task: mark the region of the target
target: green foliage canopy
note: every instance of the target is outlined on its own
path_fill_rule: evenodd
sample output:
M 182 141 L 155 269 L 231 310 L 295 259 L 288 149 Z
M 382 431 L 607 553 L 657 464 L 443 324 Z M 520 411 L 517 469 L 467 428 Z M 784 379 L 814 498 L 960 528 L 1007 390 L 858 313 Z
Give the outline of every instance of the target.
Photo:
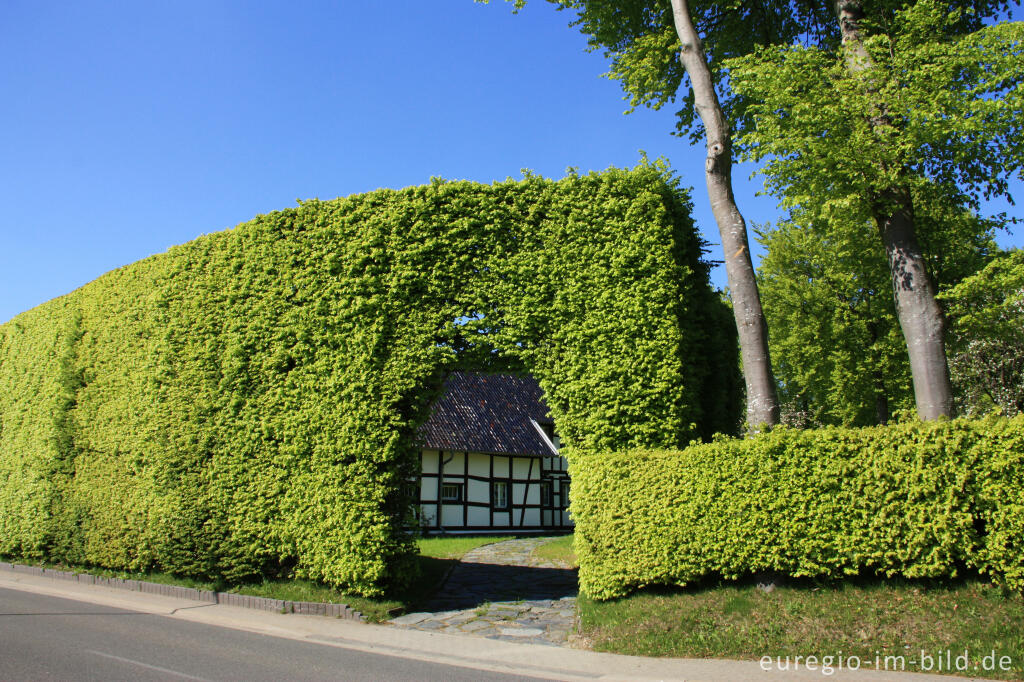
M 678 105 L 677 132 L 697 142 L 704 136 L 695 110 L 692 92 L 686 87 L 686 74 L 679 61 L 679 41 L 674 28 L 670 3 L 666 0 L 547 0 L 558 7 L 577 14 L 573 24 L 587 37 L 590 49 L 603 51 L 611 63 L 608 76 L 619 81 L 632 108 L 647 106 L 657 109 L 667 105 Z M 692 0 L 688 4 L 696 29 L 701 36 L 717 85 L 719 99 L 738 133 L 753 125 L 747 107 L 756 100 L 730 87 L 730 60 L 754 53 L 763 48 L 798 44 L 833 50 L 839 43 L 839 28 L 830 2 L 809 2 L 802 0 Z M 940 28 L 942 37 L 954 37 L 979 30 L 985 20 L 1006 10 L 1012 2 L 1005 0 L 969 0 L 940 4 L 948 11 L 963 10 Z M 906 0 L 868 0 L 864 4 L 869 26 L 882 30 L 892 25 Z M 520 7 L 525 0 L 514 0 Z
M 759 266 L 759 281 L 769 325 L 775 371 L 779 382 L 784 424 L 801 427 L 835 424 L 850 426 L 877 423 L 881 410 L 883 422 L 891 410 L 912 408 L 913 402 L 906 351 L 895 315 L 886 259 L 872 234 L 859 225 L 845 233 L 842 241 L 791 219 L 759 232 L 759 241 L 767 248 Z
M 709 286 L 702 242 L 693 227 L 687 195 L 662 167 L 644 166 L 552 181 L 536 177 L 490 185 L 437 181 L 425 186 L 308 202 L 193 241 L 105 275 L 93 283 L 0 325 L 0 554 L 236 580 L 287 572 L 372 595 L 407 578 L 412 544 L 402 525 L 408 506 L 402 483 L 419 472 L 414 433 L 446 371 L 488 354 L 507 356 L 537 376 L 565 441 L 575 447 L 681 446 L 692 438 L 734 429 L 738 416 L 735 339 L 722 304 Z
M 997 408 L 1008 416 L 1024 412 L 1024 251 L 1019 250 L 1001 254 L 986 267 L 941 295 L 951 321 L 952 339 L 951 370 L 954 382 L 960 390 L 963 412 L 970 414 L 984 413 Z
M 628 0 L 621 2 L 602 0 L 549 0 L 560 7 L 577 13 L 575 24 L 587 36 L 590 50 L 603 50 L 611 62 L 609 77 L 619 81 L 632 108 L 643 105 L 658 109 L 668 104 L 678 103 L 677 133 L 690 135 L 692 141 L 698 142 L 703 135 L 691 90 L 679 91 L 687 78 L 679 59 L 679 40 L 673 22 L 671 4 L 666 0 Z M 725 81 L 725 59 L 746 54 L 761 46 L 790 43 L 811 30 L 824 35 L 838 35 L 830 26 L 827 5 L 800 2 L 747 0 L 699 1 L 689 3 L 695 27 L 702 38 L 724 110 L 735 120 L 743 121 L 744 101 L 733 97 Z
M 825 226 L 796 210 L 789 219 L 759 231 L 759 241 L 767 248 L 759 267 L 759 280 L 770 330 L 774 363 L 780 387 L 785 422 L 795 426 L 863 426 L 885 422 L 892 413 L 914 407 L 906 345 L 897 322 L 888 265 L 884 251 L 866 217 L 852 219 L 836 216 Z M 934 185 L 927 185 L 929 193 L 917 192 L 913 199 L 924 234 L 923 245 L 929 269 L 942 291 L 983 267 L 996 249 L 992 238 L 996 225 L 957 208 L 959 197 L 943 198 Z
M 901 187 L 924 193 L 933 185 L 946 197 L 960 196 L 969 208 L 979 210 L 981 198 L 1008 194 L 1008 180 L 1020 176 L 1024 154 L 1021 113 L 1024 109 L 1024 23 L 1003 22 L 952 38 L 967 13 L 933 0 L 921 0 L 897 12 L 887 32 L 871 35 L 865 42 L 874 64 L 852 76 L 840 52 L 817 47 L 777 46 L 729 62 L 731 84 L 737 93 L 755 102 L 748 110 L 755 124 L 739 139 L 747 158 L 764 161 L 768 188 L 783 198 L 783 205 L 813 212 L 814 219 L 826 221 L 870 214 L 866 206 L 888 188 Z M 870 117 L 882 107 L 889 125 L 879 127 Z

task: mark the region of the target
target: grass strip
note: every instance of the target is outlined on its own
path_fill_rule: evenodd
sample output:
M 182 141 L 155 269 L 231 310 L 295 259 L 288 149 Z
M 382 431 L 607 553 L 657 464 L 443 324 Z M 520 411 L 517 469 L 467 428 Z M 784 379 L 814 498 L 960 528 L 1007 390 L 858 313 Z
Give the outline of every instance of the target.
M 398 613 L 410 610 L 431 597 L 447 573 L 465 553 L 476 547 L 512 538 L 509 536 L 449 536 L 418 538 L 417 543 L 419 550 L 418 562 L 420 569 L 419 577 L 405 589 L 377 598 L 368 598 L 343 592 L 312 580 L 293 578 L 268 579 L 263 581 L 233 584 L 182 577 L 166 573 L 121 571 L 94 566 L 75 566 L 63 564 L 44 564 L 18 557 L 3 557 L 3 560 L 30 565 L 42 565 L 49 568 L 87 573 L 100 577 L 130 579 L 218 592 L 226 592 L 291 601 L 340 603 L 362 613 L 369 622 L 384 622 Z
M 889 662 L 888 670 L 898 670 L 901 661 L 907 671 L 923 671 L 922 652 L 933 658 L 931 672 L 951 672 L 937 669 L 936 656 L 950 651 L 952 660 L 967 651 L 971 668 L 960 673 L 999 679 L 1024 679 L 1024 600 L 1020 595 L 1004 591 L 975 577 L 956 580 L 932 581 L 853 579 L 833 583 L 794 581 L 767 593 L 750 582 L 698 586 L 687 589 L 648 589 L 617 600 L 598 602 L 580 595 L 579 607 L 584 634 L 596 650 L 646 656 L 752 659 L 804 656 L 858 658 L 866 669 Z M 1011 659 L 1010 670 L 982 670 L 983 658 L 994 653 L 997 660 L 1005 656 Z

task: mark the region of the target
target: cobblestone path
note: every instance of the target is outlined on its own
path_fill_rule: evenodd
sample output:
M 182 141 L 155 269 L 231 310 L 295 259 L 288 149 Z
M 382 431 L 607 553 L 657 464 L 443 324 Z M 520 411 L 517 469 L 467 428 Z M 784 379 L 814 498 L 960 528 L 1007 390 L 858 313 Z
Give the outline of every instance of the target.
M 454 634 L 465 634 L 506 640 L 555 645 L 565 645 L 574 625 L 577 588 L 576 570 L 534 558 L 531 553 L 539 545 L 553 538 L 527 538 L 506 541 L 480 547 L 468 552 L 455 567 L 440 591 L 431 602 L 425 605 L 425 611 L 404 615 L 389 621 L 396 626 Z

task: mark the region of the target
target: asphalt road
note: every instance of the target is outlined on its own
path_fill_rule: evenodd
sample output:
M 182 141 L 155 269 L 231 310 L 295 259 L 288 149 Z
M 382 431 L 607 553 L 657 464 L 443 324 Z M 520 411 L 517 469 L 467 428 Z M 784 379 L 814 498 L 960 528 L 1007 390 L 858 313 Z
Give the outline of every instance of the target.
M 264 680 L 278 682 L 285 680 L 399 680 L 508 681 L 533 679 L 369 653 L 303 641 L 285 639 L 31 593 L 0 589 L 0 680 L 66 680 L 70 681 L 157 680 Z

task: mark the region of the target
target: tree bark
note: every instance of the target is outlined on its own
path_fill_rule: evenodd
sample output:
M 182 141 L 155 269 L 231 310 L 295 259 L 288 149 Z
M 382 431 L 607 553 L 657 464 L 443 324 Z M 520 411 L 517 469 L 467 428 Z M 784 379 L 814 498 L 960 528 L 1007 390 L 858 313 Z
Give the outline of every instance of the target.
M 943 312 L 936 299 L 935 287 L 927 271 L 924 256 L 917 240 L 913 215 L 904 209 L 876 213 L 876 222 L 886 249 L 892 280 L 898 319 L 907 344 L 918 416 L 924 421 L 953 416 L 953 397 L 944 343 L 945 323 Z M 907 197 L 903 202 L 906 207 L 910 202 Z
M 732 154 L 730 129 L 721 107 L 703 48 L 689 12 L 687 0 L 671 0 L 676 31 L 681 44 L 680 60 L 690 79 L 694 94 L 696 110 L 705 128 L 707 152 L 705 171 L 707 188 L 712 209 L 721 237 L 728 280 L 740 345 L 747 396 L 747 422 L 751 431 L 778 425 L 780 414 L 776 383 L 772 372 L 768 343 L 768 332 L 750 254 L 745 221 L 736 204 L 731 183 Z
M 870 198 L 875 221 L 887 253 L 894 294 L 897 316 L 907 345 L 918 415 L 924 421 L 953 415 L 953 397 L 944 343 L 945 321 L 941 308 L 935 298 L 936 291 L 916 235 L 916 226 L 911 196 L 905 187 L 885 187 Z M 871 57 L 864 45 L 861 29 L 863 9 L 861 0 L 835 0 L 834 5 L 846 54 L 847 69 L 855 76 L 872 66 Z M 865 112 L 877 134 L 878 144 L 886 144 L 886 139 L 892 129 L 892 121 L 880 102 L 877 111 Z

